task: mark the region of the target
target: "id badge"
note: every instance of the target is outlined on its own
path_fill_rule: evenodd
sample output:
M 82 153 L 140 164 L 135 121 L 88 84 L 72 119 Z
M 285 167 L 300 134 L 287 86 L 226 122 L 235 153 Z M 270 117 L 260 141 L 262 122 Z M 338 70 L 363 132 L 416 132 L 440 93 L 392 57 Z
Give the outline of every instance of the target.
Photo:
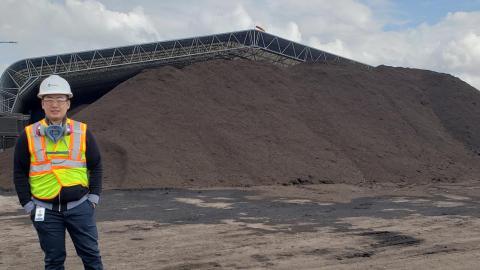
M 45 217 L 45 208 L 43 207 L 37 206 L 35 212 L 35 216 L 34 221 L 44 221 Z

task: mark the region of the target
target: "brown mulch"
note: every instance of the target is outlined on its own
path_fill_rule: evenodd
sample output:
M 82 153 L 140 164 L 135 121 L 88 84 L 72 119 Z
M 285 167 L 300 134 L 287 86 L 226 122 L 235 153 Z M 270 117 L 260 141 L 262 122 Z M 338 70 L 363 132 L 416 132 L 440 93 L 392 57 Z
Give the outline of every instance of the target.
M 402 184 L 477 180 L 480 176 L 480 93 L 474 88 L 452 76 L 429 71 L 381 66 L 370 70 L 344 65 L 303 64 L 288 68 L 277 67 L 271 64 L 244 60 L 220 60 L 193 64 L 182 69 L 168 67 L 146 70 L 121 84 L 94 103 L 77 113 L 73 118 L 87 123 L 102 150 L 105 188 L 201 187 L 325 183 L 353 183 L 392 182 Z M 0 154 L 0 187 L 11 188 L 11 150 Z

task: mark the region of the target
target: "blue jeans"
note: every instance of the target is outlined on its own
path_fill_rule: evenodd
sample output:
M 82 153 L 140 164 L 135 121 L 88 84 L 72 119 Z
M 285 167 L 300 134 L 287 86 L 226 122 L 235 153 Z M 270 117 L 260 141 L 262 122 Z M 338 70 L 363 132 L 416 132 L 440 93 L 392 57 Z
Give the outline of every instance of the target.
M 44 221 L 33 221 L 34 213 L 31 216 L 33 223 L 38 235 L 41 247 L 45 255 L 45 270 L 56 269 L 64 269 L 64 262 L 66 257 L 65 242 L 65 231 L 67 229 L 72 240 L 78 255 L 82 260 L 85 269 L 103 269 L 101 258 L 98 246 L 98 236 L 92 203 L 87 200 L 75 208 L 60 212 L 53 210 L 46 209 Z

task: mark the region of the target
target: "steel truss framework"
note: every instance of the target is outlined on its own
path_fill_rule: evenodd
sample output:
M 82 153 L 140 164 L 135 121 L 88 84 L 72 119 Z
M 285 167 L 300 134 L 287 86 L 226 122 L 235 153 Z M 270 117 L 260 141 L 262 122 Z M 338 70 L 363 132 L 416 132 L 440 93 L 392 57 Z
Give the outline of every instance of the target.
M 58 74 L 71 79 L 72 87 L 75 88 L 75 80 L 94 82 L 116 72 L 135 72 L 147 67 L 166 65 L 184 66 L 195 62 L 216 59 L 246 58 L 256 60 L 264 60 L 285 66 L 306 62 L 336 63 L 341 62 L 352 63 L 364 68 L 370 68 L 370 66 L 320 50 L 316 49 L 257 30 L 241 31 L 175 40 L 81 52 L 50 56 L 26 59 L 14 63 L 0 76 L 0 112 L 20 112 L 22 98 L 38 85 L 42 78 L 52 74 Z

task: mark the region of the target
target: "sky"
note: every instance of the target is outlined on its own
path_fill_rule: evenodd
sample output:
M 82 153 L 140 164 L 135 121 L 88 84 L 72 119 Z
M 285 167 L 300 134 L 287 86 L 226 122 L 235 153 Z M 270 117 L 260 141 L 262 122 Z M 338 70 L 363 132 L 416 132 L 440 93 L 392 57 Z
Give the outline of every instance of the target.
M 128 1 L 110 0 L 0 0 L 0 41 L 17 41 L 19 44 L 0 44 L 0 73 L 15 62 L 26 58 L 97 49 L 250 29 L 258 25 L 270 33 L 313 47 L 374 66 L 384 65 L 417 68 L 452 74 L 480 90 L 480 0 L 244 0 L 205 0 L 201 1 L 193 0 L 160 1 L 154 0 Z

